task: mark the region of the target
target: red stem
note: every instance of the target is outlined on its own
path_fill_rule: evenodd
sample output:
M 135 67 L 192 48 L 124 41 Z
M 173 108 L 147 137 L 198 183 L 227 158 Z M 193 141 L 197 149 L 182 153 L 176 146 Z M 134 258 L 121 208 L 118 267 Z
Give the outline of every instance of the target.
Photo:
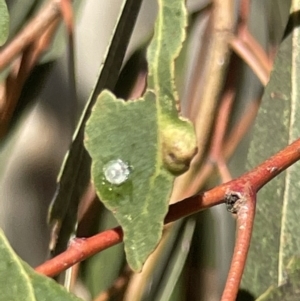
M 73 240 L 66 251 L 60 254 L 54 258 L 47 261 L 35 269 L 39 273 L 52 277 L 58 274 L 72 266 L 78 262 L 82 261 L 91 256 L 121 242 L 123 238 L 123 233 L 120 227 L 117 227 L 112 229 L 108 230 L 88 238 L 77 238 Z
M 253 225 L 255 213 L 256 199 L 256 192 L 252 190 L 251 186 L 247 187 L 244 187 L 244 192 L 241 193 L 241 199 L 237 202 L 240 202 L 237 214 L 237 236 L 232 260 L 224 291 L 222 297 L 221 301 L 229 301 L 236 300 L 236 298 L 243 273 L 245 265 L 250 244 Z
M 300 159 L 300 138 L 293 143 L 267 160 L 263 163 L 251 171 L 232 181 L 216 187 L 200 195 L 191 197 L 170 206 L 169 211 L 165 219 L 165 223 L 168 223 L 221 203 L 223 202 L 226 194 L 233 191 L 245 191 L 245 187 L 251 187 L 255 193 L 263 186 L 288 167 Z M 66 251 L 37 267 L 36 271 L 49 276 L 53 276 L 58 274 L 75 264 L 93 255 L 122 241 L 123 235 L 121 228 L 117 227 L 106 231 L 86 239 L 78 238 L 72 243 Z
M 60 0 L 52 0 L 37 14 L 15 38 L 1 50 L 0 55 L 0 70 L 4 69 L 12 60 L 26 48 L 34 41 L 45 32 L 51 23 L 55 20 L 60 16 Z

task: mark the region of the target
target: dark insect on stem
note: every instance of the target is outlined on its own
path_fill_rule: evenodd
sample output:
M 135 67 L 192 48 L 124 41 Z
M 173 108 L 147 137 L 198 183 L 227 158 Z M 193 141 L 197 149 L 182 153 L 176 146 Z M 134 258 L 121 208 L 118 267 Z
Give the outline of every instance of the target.
M 238 212 L 238 208 L 239 206 L 237 201 L 241 199 L 241 197 L 239 193 L 233 192 L 231 193 L 227 193 L 225 196 L 225 200 L 227 211 L 232 212 L 230 213 L 236 214 Z

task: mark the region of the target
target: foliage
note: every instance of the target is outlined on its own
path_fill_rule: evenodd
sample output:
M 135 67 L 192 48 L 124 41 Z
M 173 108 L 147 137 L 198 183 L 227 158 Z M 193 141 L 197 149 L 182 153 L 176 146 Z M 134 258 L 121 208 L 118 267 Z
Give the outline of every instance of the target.
M 299 286 L 299 179 L 300 120 L 299 111 L 299 0 L 242 1 L 236 18 L 234 7 L 239 1 L 215 0 L 207 4 L 187 0 L 188 16 L 182 0 L 158 0 L 158 12 L 154 33 L 139 41 L 138 49 L 127 49 L 142 4 L 142 0 L 124 0 L 94 87 L 83 111 L 68 152 L 62 165 L 56 192 L 50 207 L 49 218 L 51 230 L 50 249 L 52 258 L 35 269 L 40 273 L 53 277 L 83 259 L 87 261 L 62 276 L 69 283 L 83 281 L 86 290 L 94 300 L 159 300 L 163 301 L 219 299 L 226 284 L 222 300 L 235 300 L 239 285 L 251 300 L 298 300 Z M 0 184 L 14 192 L 19 188 L 5 181 L 7 172 L 12 170 L 10 153 L 18 148 L 22 155 L 22 147 L 17 143 L 20 129 L 27 127 L 29 118 L 21 118 L 32 110 L 28 105 L 43 88 L 43 82 L 66 44 L 68 48 L 71 95 L 76 98 L 73 20 L 70 0 L 54 1 L 6 1 L 0 1 L 0 57 L 1 81 L 0 131 L 1 141 Z M 0 300 L 80 300 L 52 280 L 35 272 L 16 255 L 1 230 L 0 235 Z M 107 175 L 108 162 L 124 162 L 125 178 L 119 183 L 111 183 Z M 197 212 L 224 202 L 237 217 L 236 245 L 228 278 L 226 282 L 235 233 L 234 219 L 223 208 L 217 207 L 205 212 Z M 256 214 L 248 259 L 243 272 L 256 206 Z M 32 156 L 39 164 L 41 148 Z M 198 152 L 195 156 L 195 134 L 191 124 L 195 127 Z M 128 61 L 124 60 L 126 53 L 132 54 Z M 95 187 L 87 187 L 91 178 Z M 110 248 L 124 239 L 124 244 Z M 22 198 L 30 194 L 25 188 Z M 74 12 L 81 8 L 74 3 Z M 237 300 L 244 300 L 241 291 Z M 62 15 L 63 22 L 61 27 L 58 22 Z M 71 239 L 75 235 L 85 238 Z
M 124 237 L 125 249 L 129 265 L 136 271 L 140 271 L 149 254 L 153 252 L 161 237 L 163 226 L 163 220 L 168 208 L 168 203 L 175 176 L 181 174 L 187 170 L 190 162 L 196 152 L 196 141 L 194 132 L 190 123 L 178 117 L 178 112 L 176 108 L 176 92 L 174 88 L 174 61 L 181 47 L 184 34 L 183 28 L 186 22 L 186 12 L 181 1 L 160 1 L 160 12 L 156 22 L 155 33 L 149 46 L 147 54 L 149 73 L 147 79 L 148 86 L 143 98 L 126 102 L 120 99 L 116 99 L 109 91 L 104 91 L 99 95 L 91 116 L 86 126 L 86 147 L 93 160 L 92 169 L 92 179 L 100 199 L 113 213 L 124 231 Z M 124 167 L 128 171 L 121 183 L 114 183 L 109 181 L 105 174 L 105 168 L 117 159 L 129 166 Z M 182 32 L 174 37 L 174 31 Z M 139 127 L 134 126 L 139 123 Z
M 21 300 L 32 301 L 39 300 L 76 301 L 80 301 L 80 299 L 68 293 L 63 287 L 59 285 L 53 280 L 47 277 L 38 274 L 30 267 L 26 263 L 19 259 L 10 246 L 2 231 L 0 233 L 0 253 L 1 257 L 0 270 L 1 296 L 1 300 Z
M 6 4 L 4 0 L 0 1 L 0 46 L 4 44 L 5 43 L 8 36 L 9 26 L 9 15 Z
M 55 242 L 51 252 L 55 255 L 59 253 L 66 248 L 71 235 L 76 231 L 76 213 L 80 199 L 82 196 L 90 178 L 90 159 L 83 145 L 85 123 L 88 119 L 99 93 L 105 88 L 109 89 L 113 89 L 117 81 L 118 71 L 121 67 L 125 53 L 135 22 L 141 4 L 141 0 L 130 0 L 123 2 L 120 15 L 111 40 L 109 50 L 106 55 L 105 62 L 100 68 L 100 75 L 87 102 L 74 135 L 72 145 L 63 162 L 59 176 L 59 183 L 56 194 L 50 207 L 49 214 L 49 222 L 52 226 L 53 236 L 59 238 Z
M 300 165 L 296 162 L 292 167 L 272 181 L 262 189 L 258 196 L 260 200 L 257 205 L 257 213 L 248 261 L 242 285 L 246 287 L 251 287 L 251 292 L 257 297 L 272 283 L 283 283 L 286 278 L 286 269 L 290 260 L 298 251 L 300 247 L 298 237 L 300 233 L 297 223 L 297 217 L 300 213 L 296 204 L 299 187 L 299 180 Z M 254 129 L 253 137 L 248 156 L 248 163 L 251 167 L 272 155 L 273 151 L 278 151 L 299 137 L 300 121 L 300 111 L 298 79 L 299 75 L 299 29 L 297 25 L 297 19 L 292 15 L 283 40 L 279 48 L 270 80 L 266 88 Z M 260 143 L 264 140 L 268 148 Z

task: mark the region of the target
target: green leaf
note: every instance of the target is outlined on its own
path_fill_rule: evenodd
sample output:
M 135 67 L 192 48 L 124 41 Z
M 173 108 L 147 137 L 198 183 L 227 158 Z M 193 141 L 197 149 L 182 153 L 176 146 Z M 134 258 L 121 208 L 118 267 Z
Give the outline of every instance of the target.
M 6 41 L 8 37 L 9 31 L 9 14 L 5 0 L 0 0 L 0 46 L 2 46 Z
M 158 112 L 154 93 L 149 92 L 142 98 L 135 101 L 125 102 L 104 90 L 94 106 L 92 115 L 86 126 L 87 137 L 85 144 L 93 160 L 92 169 L 93 181 L 101 200 L 114 214 L 123 229 L 126 255 L 130 266 L 135 270 L 139 270 L 146 259 L 160 239 L 163 226 L 162 222 L 168 207 L 168 199 L 170 195 L 174 178 L 162 165 L 160 149 L 158 142 L 159 137 L 158 130 Z M 118 159 L 130 165 L 131 171 L 127 181 L 120 185 L 110 184 L 106 179 L 103 172 L 104 167 L 108 162 Z
M 80 299 L 69 293 L 61 286 L 59 285 L 53 280 L 37 273 L 26 263 L 19 259 L 12 249 L 4 235 L 3 231 L 0 229 L 0 282 L 1 300 L 10 301 L 20 300 L 25 301 L 41 301 L 39 300 L 48 301 L 80 301 Z
M 100 70 L 100 75 L 90 96 L 75 132 L 70 150 L 66 156 L 60 172 L 57 191 L 50 207 L 49 216 L 49 221 L 52 225 L 52 237 L 58 237 L 57 242 L 53 240 L 53 255 L 57 254 L 66 249 L 68 241 L 71 235 L 75 230 L 77 219 L 77 210 L 79 201 L 89 182 L 90 176 L 90 159 L 83 145 L 84 127 L 99 93 L 105 88 L 113 90 L 116 83 L 125 53 L 141 4 L 141 0 L 124 0 L 119 19 L 118 19 L 105 60 Z
M 300 209 L 298 200 L 300 195 L 300 166 L 299 162 L 292 166 L 284 173 L 274 179 L 259 191 L 257 209 L 252 240 L 246 268 L 242 282 L 242 286 L 256 296 L 259 295 L 272 285 L 278 286 L 284 282 L 289 258 L 300 252 L 300 230 L 299 223 Z M 275 62 L 270 81 L 266 88 L 261 106 L 254 129 L 253 139 L 248 156 L 249 169 L 253 167 L 298 138 L 300 134 L 300 105 L 299 98 L 300 90 L 299 86 L 300 80 L 300 41 L 299 14 L 293 13 L 291 17 L 287 28 L 285 38 L 281 44 Z
M 196 150 L 196 141 L 194 131 L 190 122 L 179 117 L 176 107 L 178 98 L 174 82 L 174 61 L 178 55 L 185 37 L 186 11 L 183 0 L 160 0 L 159 5 L 159 11 L 155 26 L 155 32 L 147 53 L 149 74 L 147 80 L 148 86 L 144 97 L 133 101 L 125 102 L 106 90 L 101 93 L 94 107 L 90 118 L 86 126 L 86 136 L 85 145 L 92 158 L 92 178 L 100 199 L 107 208 L 111 210 L 122 227 L 124 234 L 125 250 L 128 262 L 132 269 L 139 271 L 147 258 L 154 249 L 161 238 L 164 218 L 168 208 L 168 204 L 175 176 L 181 174 L 187 170 Z M 120 182 L 116 182 L 105 173 L 114 162 L 122 162 L 124 178 Z M 114 167 L 112 173 L 119 173 Z
M 284 284 L 278 287 L 273 286 L 269 288 L 266 292 L 259 297 L 256 301 L 280 301 L 284 300 L 289 301 L 298 301 L 300 298 L 300 257 L 293 257 L 289 263 L 286 270 L 285 280 Z

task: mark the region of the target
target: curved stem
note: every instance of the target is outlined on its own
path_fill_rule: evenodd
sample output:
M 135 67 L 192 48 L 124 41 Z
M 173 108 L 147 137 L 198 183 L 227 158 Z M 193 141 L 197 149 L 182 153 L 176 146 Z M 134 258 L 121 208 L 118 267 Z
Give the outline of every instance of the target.
M 222 297 L 221 301 L 229 301 L 236 300 L 236 298 L 243 273 L 246 261 L 251 239 L 253 225 L 254 221 L 256 200 L 256 194 L 251 187 L 246 187 L 246 191 L 240 194 L 240 198 L 237 202 L 237 236 L 231 265 Z M 238 192 L 235 191 L 231 194 L 237 195 Z
M 46 31 L 50 24 L 60 16 L 60 0 L 53 0 L 48 3 L 38 14 L 35 18 L 33 18 L 21 32 L 0 52 L 0 71 L 7 67 L 12 60 L 21 52 L 26 48 L 38 37 L 42 35 Z
M 73 240 L 68 249 L 52 259 L 49 260 L 39 266 L 35 270 L 40 273 L 52 277 L 64 271 L 78 262 L 82 261 L 91 256 L 112 246 L 122 242 L 123 237 L 123 233 L 120 227 L 116 227 L 93 236 L 89 238 L 77 238 Z
M 186 199 L 170 206 L 169 211 L 165 219 L 165 223 L 168 223 L 224 202 L 225 196 L 229 193 L 235 191 L 249 191 L 249 187 L 252 187 L 253 191 L 256 192 L 267 183 L 291 165 L 300 159 L 300 138 L 252 170 L 238 178 L 229 182 L 218 186 L 201 194 Z M 81 261 L 122 241 L 123 235 L 121 228 L 119 227 L 108 230 L 86 239 L 80 238 L 75 239 L 66 251 L 37 267 L 36 271 L 49 276 L 54 276 L 62 272 L 76 263 Z
M 230 42 L 230 44 L 232 48 L 235 52 L 237 54 L 245 61 L 261 81 L 262 85 L 266 86 L 269 80 L 269 77 L 271 68 L 269 63 L 264 61 L 260 61 L 260 57 L 257 56 L 257 52 L 253 51 L 254 46 L 250 44 L 244 43 L 246 42 L 237 37 L 233 37 Z

